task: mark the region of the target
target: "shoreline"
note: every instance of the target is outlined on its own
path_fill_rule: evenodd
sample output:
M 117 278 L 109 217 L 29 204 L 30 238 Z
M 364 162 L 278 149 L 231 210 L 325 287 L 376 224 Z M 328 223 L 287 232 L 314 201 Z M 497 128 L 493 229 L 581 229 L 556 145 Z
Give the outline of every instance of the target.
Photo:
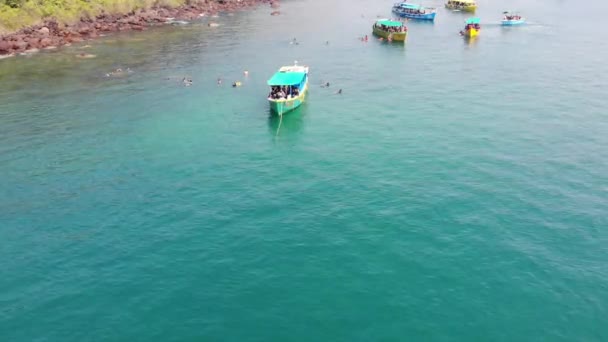
M 27 27 L 13 33 L 0 36 L 0 59 L 16 55 L 21 53 L 34 52 L 44 49 L 52 49 L 83 41 L 95 39 L 108 33 L 134 31 L 144 31 L 150 27 L 169 24 L 175 20 L 192 21 L 205 16 L 212 16 L 222 12 L 232 12 L 268 3 L 272 9 L 279 8 L 279 0 L 246 0 L 228 1 L 224 0 L 212 3 L 208 2 L 180 6 L 174 8 L 162 7 L 147 9 L 141 9 L 124 14 L 112 14 L 102 13 L 93 18 L 82 17 L 78 22 L 71 24 L 58 23 L 55 19 L 47 19 L 41 24 Z M 279 12 L 274 10 L 270 15 L 275 15 Z

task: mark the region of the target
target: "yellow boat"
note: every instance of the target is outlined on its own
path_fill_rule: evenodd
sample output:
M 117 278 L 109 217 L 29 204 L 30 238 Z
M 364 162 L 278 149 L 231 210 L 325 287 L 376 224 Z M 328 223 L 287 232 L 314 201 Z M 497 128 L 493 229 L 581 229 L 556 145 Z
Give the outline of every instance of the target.
M 404 42 L 407 37 L 407 28 L 402 22 L 398 21 L 394 21 L 386 19 L 379 19 L 373 26 L 373 33 L 378 36 L 388 40 Z
M 470 18 L 464 23 L 466 23 L 465 28 L 461 33 L 464 37 L 470 38 L 477 37 L 479 34 L 481 28 L 480 25 L 480 19 L 478 18 Z
M 475 0 L 448 0 L 448 1 L 445 5 L 446 8 L 451 10 L 458 11 L 471 12 L 475 12 L 477 8 L 477 4 Z

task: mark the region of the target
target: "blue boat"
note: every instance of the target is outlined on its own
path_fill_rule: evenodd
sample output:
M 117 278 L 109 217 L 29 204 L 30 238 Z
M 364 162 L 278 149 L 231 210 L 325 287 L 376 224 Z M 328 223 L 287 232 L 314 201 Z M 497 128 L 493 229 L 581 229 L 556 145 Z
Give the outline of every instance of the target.
M 502 13 L 504 14 L 503 18 L 501 22 L 503 26 L 512 26 L 521 25 L 525 23 L 525 18 L 520 15 L 516 13 L 514 14 L 510 12 L 506 11 Z
M 436 8 L 426 8 L 422 6 L 415 4 L 402 2 L 394 4 L 393 9 L 393 13 L 401 17 L 412 19 L 434 21 L 436 14 Z

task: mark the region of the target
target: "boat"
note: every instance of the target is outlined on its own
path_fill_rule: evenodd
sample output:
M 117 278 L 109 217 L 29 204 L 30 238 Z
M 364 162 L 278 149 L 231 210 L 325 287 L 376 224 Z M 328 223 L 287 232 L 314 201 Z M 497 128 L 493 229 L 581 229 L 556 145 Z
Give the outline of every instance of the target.
M 411 19 L 423 20 L 427 20 L 434 21 L 436 14 L 436 8 L 426 8 L 416 4 L 402 2 L 394 4 L 392 11 L 399 16 Z
M 520 25 L 525 23 L 525 18 L 520 15 L 517 13 L 512 13 L 508 11 L 504 11 L 506 12 L 503 12 L 503 18 L 501 22 L 503 26 L 513 26 Z
M 280 116 L 297 108 L 304 102 L 308 88 L 308 78 L 309 66 L 299 66 L 296 61 L 292 66 L 283 66 L 266 82 L 271 89 L 268 98 L 271 110 Z
M 387 19 L 378 19 L 373 26 L 373 33 L 378 36 L 391 41 L 398 41 L 402 42 L 406 40 L 407 34 L 407 27 L 400 21 L 391 20 Z
M 465 29 L 459 33 L 462 33 L 460 34 L 468 38 L 472 38 L 478 36 L 480 31 L 480 19 L 475 17 L 471 18 L 470 18 L 465 21 Z
M 475 12 L 477 8 L 477 4 L 475 0 L 448 0 L 448 1 L 445 5 L 446 8 L 451 10 L 458 11 L 471 12 Z

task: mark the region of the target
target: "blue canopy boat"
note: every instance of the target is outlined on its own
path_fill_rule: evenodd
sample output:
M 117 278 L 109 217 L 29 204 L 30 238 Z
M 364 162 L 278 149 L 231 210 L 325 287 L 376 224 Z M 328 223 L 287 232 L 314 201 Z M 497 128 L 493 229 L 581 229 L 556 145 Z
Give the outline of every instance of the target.
M 436 14 L 436 8 L 426 8 L 422 6 L 415 4 L 402 2 L 394 4 L 392 11 L 399 16 L 411 19 L 426 20 L 434 21 Z
M 505 26 L 512 26 L 521 25 L 525 23 L 525 18 L 520 15 L 516 13 L 515 14 L 508 11 L 503 12 L 504 15 L 502 21 L 502 25 Z

